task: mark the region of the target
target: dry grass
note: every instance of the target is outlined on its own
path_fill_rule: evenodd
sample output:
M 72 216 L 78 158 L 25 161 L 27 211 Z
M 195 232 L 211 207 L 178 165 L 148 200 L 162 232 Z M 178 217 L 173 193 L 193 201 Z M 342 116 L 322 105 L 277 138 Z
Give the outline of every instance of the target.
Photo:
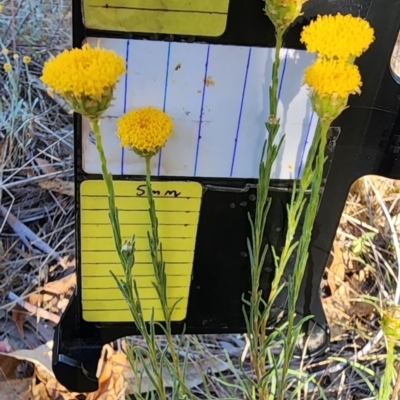
M 21 233 L 33 232 L 52 249 L 63 254 L 73 252 L 73 197 L 49 190 L 55 188 L 54 179 L 64 182 L 73 180 L 73 148 L 72 117 L 53 99 L 47 93 L 38 79 L 45 58 L 69 45 L 71 28 L 69 13 L 69 2 L 59 1 L 49 1 L 43 2 L 10 0 L 3 3 L 4 10 L 0 17 L 0 36 L 3 46 L 11 50 L 9 55 L 14 70 L 12 76 L 1 70 L 2 91 L 0 121 L 0 151 L 1 213 L 3 217 L 0 223 L 1 230 L 0 299 L 2 305 L 6 304 L 5 297 L 8 291 L 21 295 L 28 293 L 34 286 L 43 284 L 54 277 L 49 274 L 48 268 L 55 260 L 54 254 L 48 254 L 40 250 L 40 242 L 31 237 L 21 244 Z M 17 233 L 7 224 L 4 217 L 8 217 L 11 212 L 27 229 L 17 225 Z M 27 70 L 21 60 L 22 55 L 31 55 L 32 61 Z M 20 54 L 20 59 L 16 61 L 11 57 L 15 53 Z M 6 60 L 3 55 L 2 65 Z
M 33 56 L 27 71 L 19 60 L 19 68 L 12 58 L 15 75 L 14 83 L 7 73 L 1 70 L 0 127 L 0 322 L 0 342 L 6 337 L 13 338 L 14 347 L 25 347 L 29 337 L 32 345 L 46 341 L 44 328 L 36 321 L 42 335 L 35 341 L 27 334 L 23 342 L 8 315 L 13 306 L 7 296 L 9 292 L 23 298 L 48 282 L 57 281 L 68 273 L 65 256 L 74 254 L 74 216 L 72 188 L 73 146 L 72 119 L 62 101 L 50 97 L 37 78 L 45 59 L 70 45 L 72 32 L 70 2 L 66 0 L 7 0 L 2 3 L 5 9 L 0 16 L 0 42 L 13 53 Z M 373 399 L 372 391 L 378 387 L 385 361 L 385 342 L 381 339 L 373 348 L 358 356 L 351 366 L 348 362 L 338 369 L 338 362 L 348 360 L 363 349 L 379 330 L 379 310 L 393 298 L 397 282 L 397 263 L 390 230 L 380 202 L 372 188 L 373 184 L 380 192 L 396 226 L 400 227 L 396 217 L 400 212 L 400 183 L 377 178 L 356 182 L 351 190 L 338 233 L 332 263 L 322 284 L 324 305 L 335 336 L 328 354 L 316 360 L 294 361 L 293 368 L 308 373 L 315 370 L 328 399 Z M 245 342 L 243 337 L 231 335 L 189 337 L 192 359 L 195 364 L 211 356 L 230 357 L 233 364 L 220 373 L 231 382 L 238 382 L 237 369 Z M 204 372 L 202 378 L 210 387 L 197 381 L 193 388 L 195 394 L 202 398 L 212 395 L 220 398 L 238 395 L 215 379 L 216 374 Z M 319 399 L 309 384 L 307 393 L 302 393 L 299 398 Z M 51 300 L 40 305 L 51 312 L 57 312 L 57 305 Z M 247 359 L 245 369 L 250 369 Z

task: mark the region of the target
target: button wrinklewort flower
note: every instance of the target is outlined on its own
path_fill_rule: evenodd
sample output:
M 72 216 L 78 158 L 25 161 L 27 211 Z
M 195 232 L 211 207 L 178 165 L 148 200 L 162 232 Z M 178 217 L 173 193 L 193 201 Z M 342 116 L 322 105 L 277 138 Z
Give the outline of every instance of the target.
M 330 121 L 338 117 L 342 111 L 346 108 L 349 95 L 361 93 L 362 82 L 360 73 L 357 66 L 336 60 L 317 59 L 313 64 L 305 69 L 304 76 L 304 81 L 310 88 L 310 95 L 314 111 L 316 112 L 321 119 Z
M 283 32 L 300 16 L 303 4 L 309 0 L 265 0 L 265 12 L 272 22 L 277 30 Z
M 71 50 L 65 50 L 55 57 L 46 62 L 43 69 L 41 81 L 67 100 L 75 111 L 90 118 L 98 118 L 109 106 L 111 102 L 114 89 L 118 79 L 125 72 L 125 61 L 112 50 L 103 49 L 98 46 L 93 48 L 88 44 L 84 44 L 82 48 L 75 48 Z
M 351 15 L 342 15 L 339 13 L 336 15 L 318 15 L 316 20 L 313 21 L 308 25 L 303 28 L 300 41 L 306 45 L 306 49 L 310 52 L 316 52 L 321 57 L 341 59 L 348 61 L 359 56 L 366 51 L 374 40 L 374 31 L 367 21 L 359 17 L 355 17 Z
M 3 66 L 3 67 L 6 72 L 10 72 L 12 71 L 12 67 L 10 63 L 5 63 Z
M 121 146 L 127 146 L 140 156 L 145 157 L 152 157 L 163 147 L 172 133 L 173 125 L 171 118 L 161 110 L 151 107 L 142 108 L 130 111 L 117 120 L 117 130 L 116 134 L 121 140 Z
M 400 342 L 400 306 L 392 306 L 383 313 L 383 317 L 381 323 L 382 329 L 384 333 L 388 340 L 395 342 Z

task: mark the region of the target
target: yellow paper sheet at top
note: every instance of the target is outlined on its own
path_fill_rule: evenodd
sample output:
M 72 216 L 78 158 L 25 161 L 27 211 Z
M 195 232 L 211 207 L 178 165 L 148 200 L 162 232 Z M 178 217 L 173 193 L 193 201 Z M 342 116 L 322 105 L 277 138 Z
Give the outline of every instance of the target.
M 106 187 L 103 181 L 84 181 L 80 187 L 80 208 L 81 284 L 83 319 L 90 322 L 122 322 L 133 320 L 110 272 L 111 269 L 119 278 L 124 276 L 115 247 L 108 215 L 108 203 Z M 182 321 L 186 316 L 202 194 L 202 186 L 195 182 L 152 182 L 153 192 L 159 225 L 159 234 L 163 249 L 163 257 L 166 263 L 168 305 L 172 307 L 177 300 L 181 299 L 174 310 L 171 320 Z M 163 320 L 160 304 L 155 290 L 152 284 L 155 280 L 148 244 L 147 233 L 151 228 L 144 182 L 115 181 L 114 186 L 123 240 L 128 240 L 134 233 L 136 237 L 135 264 L 132 275 L 137 277 L 137 283 L 145 318 L 149 320 L 153 308 L 156 320 Z
M 229 0 L 83 0 L 85 26 L 92 29 L 146 33 L 172 34 L 183 35 L 194 35 L 214 37 L 222 35 L 226 29 Z

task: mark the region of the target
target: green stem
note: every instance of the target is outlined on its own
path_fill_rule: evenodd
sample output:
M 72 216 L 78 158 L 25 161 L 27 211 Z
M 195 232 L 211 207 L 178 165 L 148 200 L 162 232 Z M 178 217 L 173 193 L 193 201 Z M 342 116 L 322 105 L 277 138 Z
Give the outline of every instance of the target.
M 165 313 L 167 306 L 166 280 L 165 265 L 162 254 L 162 249 L 159 238 L 158 229 L 158 220 L 156 215 L 156 211 L 153 194 L 151 180 L 151 164 L 150 166 L 151 157 L 145 157 L 146 167 L 146 179 L 147 195 L 149 207 L 149 211 L 151 226 L 151 232 L 149 235 L 149 242 L 153 265 L 158 288 L 160 292 L 160 299 L 162 307 Z M 167 314 L 163 316 L 167 319 Z
M 394 364 L 394 354 L 395 344 L 393 340 L 388 340 L 387 351 L 387 357 L 385 370 L 381 382 L 378 398 L 378 400 L 390 400 L 391 392 L 391 384 L 393 375 L 395 371 Z M 396 392 L 392 394 L 396 397 Z
M 279 77 L 278 75 L 280 63 L 280 51 L 282 47 L 283 43 L 283 39 L 284 31 L 276 31 L 276 37 L 275 56 L 273 65 L 272 70 L 272 76 L 270 90 L 270 117 L 276 117 L 277 113 L 278 101 L 278 97 Z
M 330 122 L 319 120 L 316 130 L 317 142 L 319 139 L 318 150 L 315 160 L 315 165 L 312 170 L 312 161 L 307 160 L 306 165 L 309 169 L 305 172 L 310 176 L 309 179 L 312 183 L 311 188 L 311 192 L 309 202 L 306 210 L 302 233 L 299 242 L 299 246 L 296 258 L 294 273 L 296 279 L 295 282 L 295 294 L 294 298 L 297 299 L 303 277 L 308 259 L 308 251 L 311 240 L 312 232 L 317 213 L 320 197 L 320 193 L 323 177 L 323 173 L 325 161 L 325 152 L 327 141 L 328 133 L 330 126 Z
M 295 310 L 296 304 L 308 259 L 308 251 L 311 240 L 311 235 L 315 220 L 320 199 L 320 190 L 322 182 L 325 159 L 325 150 L 330 123 L 319 119 L 314 138 L 316 145 L 312 147 L 307 159 L 305 171 L 303 173 L 301 180 L 311 181 L 311 192 L 309 201 L 306 209 L 304 222 L 300 239 L 298 245 L 293 275 L 293 283 L 289 288 L 290 293 L 289 300 L 289 306 L 287 336 L 286 342 L 287 346 L 284 353 L 284 359 L 280 384 L 279 399 L 284 400 L 285 392 L 286 379 L 294 349 L 293 340 L 297 340 L 294 334 L 294 322 L 296 314 Z M 309 186 L 303 183 L 303 191 Z M 315 159 L 315 165 L 312 169 L 312 167 Z
M 121 251 L 122 247 L 122 240 L 118 215 L 118 211 L 116 207 L 115 200 L 115 194 L 113 182 L 112 177 L 108 170 L 106 158 L 103 146 L 100 131 L 99 122 L 98 118 L 90 121 L 91 127 L 94 134 L 96 145 L 97 151 L 99 155 L 101 167 L 103 178 L 107 188 L 108 194 L 109 212 L 109 216 L 113 233 L 114 240 L 116 249 L 122 264 L 125 268 L 125 260 L 123 256 Z
M 165 335 L 167 340 L 176 375 L 180 384 L 180 389 L 184 395 L 188 395 L 190 393 L 185 384 L 180 369 L 179 358 L 176 353 L 171 332 L 171 314 L 168 307 L 167 288 L 167 278 L 165 270 L 165 263 L 163 260 L 162 249 L 162 245 L 159 238 L 158 226 L 158 222 L 152 188 L 151 179 L 151 157 L 145 157 L 146 169 L 146 181 L 147 195 L 149 207 L 149 212 L 151 224 L 151 233 L 149 233 L 149 240 L 150 248 L 156 281 L 156 286 L 160 301 L 166 325 Z
M 250 321 L 251 331 L 249 334 L 251 346 L 252 363 L 259 383 L 266 372 L 266 354 L 260 354 L 259 348 L 265 348 L 266 336 L 266 327 L 269 313 L 264 313 L 262 318 L 260 311 L 261 301 L 260 280 L 266 248 L 263 245 L 263 240 L 266 222 L 269 206 L 268 194 L 272 167 L 278 155 L 282 141 L 278 144 L 274 143 L 280 127 L 280 122 L 277 117 L 279 77 L 280 55 L 280 51 L 282 47 L 284 32 L 277 32 L 276 37 L 275 57 L 272 70 L 271 85 L 269 89 L 270 113 L 268 120 L 265 125 L 268 132 L 268 136 L 265 142 L 260 162 L 255 215 L 252 230 L 252 242 L 251 246 L 252 258 L 251 272 L 252 284 L 250 307 Z M 268 390 L 258 386 L 259 397 L 263 399 L 268 396 Z
M 274 278 L 271 285 L 271 289 L 269 297 L 269 301 L 272 300 L 279 286 L 286 267 L 287 263 L 295 248 L 292 244 L 295 233 L 303 210 L 305 198 L 305 194 L 313 178 L 313 173 L 312 168 L 321 139 L 321 124 L 318 122 L 312 143 L 310 147 L 306 161 L 299 184 L 293 186 L 293 195 L 288 210 L 288 214 L 287 218 L 288 222 L 288 226 L 284 246 L 281 252 L 278 265 L 276 269 Z

